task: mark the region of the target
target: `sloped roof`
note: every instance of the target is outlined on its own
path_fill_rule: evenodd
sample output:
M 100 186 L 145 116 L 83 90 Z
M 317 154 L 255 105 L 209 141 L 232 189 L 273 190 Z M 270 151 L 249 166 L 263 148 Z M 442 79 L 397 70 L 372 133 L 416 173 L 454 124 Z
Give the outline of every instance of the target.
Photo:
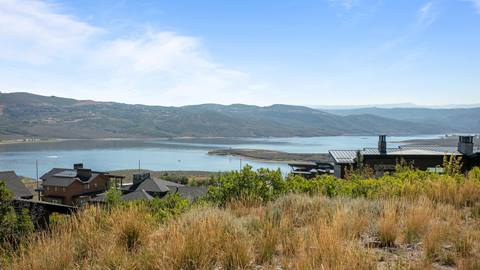
M 7 187 L 12 193 L 15 198 L 31 198 L 33 195 L 28 189 L 21 181 L 21 178 L 13 171 L 2 171 L 4 172 L 0 172 L 0 181 L 5 182 Z
M 337 164 L 345 164 L 354 163 L 354 161 L 357 155 L 358 150 L 330 150 L 329 153 Z
M 132 192 L 122 196 L 122 200 L 126 201 L 139 200 L 150 200 L 154 198 L 143 189 L 139 189 L 139 190 Z
M 159 183 L 161 183 L 167 186 L 168 187 L 181 187 L 185 186 L 185 185 L 178 183 L 173 182 L 161 179 L 155 178 L 154 179 Z
M 144 191 L 149 192 L 162 193 L 167 192 L 170 190 L 166 184 L 162 181 L 158 179 L 155 179 L 149 178 L 144 180 L 140 183 L 132 186 L 132 190 L 137 191 L 142 190 L 146 190 Z
M 180 196 L 190 201 L 190 202 L 194 201 L 202 196 L 203 196 L 208 192 L 208 188 L 204 186 L 195 187 L 187 186 L 178 187 L 176 191 Z
M 43 181 L 43 185 L 66 187 L 70 185 L 76 181 L 80 181 L 83 183 L 89 183 L 101 174 L 98 172 L 92 172 L 90 178 L 82 182 L 77 176 L 77 170 L 73 169 L 54 168 L 40 177 Z

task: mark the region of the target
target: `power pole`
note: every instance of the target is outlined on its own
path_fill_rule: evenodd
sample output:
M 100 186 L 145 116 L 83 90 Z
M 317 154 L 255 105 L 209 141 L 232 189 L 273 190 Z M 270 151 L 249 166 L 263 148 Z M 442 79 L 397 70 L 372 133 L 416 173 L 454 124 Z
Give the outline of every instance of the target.
M 35 160 L 36 170 L 36 174 L 37 190 L 38 199 L 40 202 L 40 192 L 39 183 L 38 168 L 38 160 Z

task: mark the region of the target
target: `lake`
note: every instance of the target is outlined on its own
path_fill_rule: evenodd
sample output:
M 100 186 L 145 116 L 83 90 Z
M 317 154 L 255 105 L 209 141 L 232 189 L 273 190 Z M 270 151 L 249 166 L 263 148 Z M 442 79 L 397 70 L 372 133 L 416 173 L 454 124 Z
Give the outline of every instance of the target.
M 95 170 L 103 171 L 138 168 L 139 161 L 142 169 L 159 170 L 223 171 L 235 170 L 247 164 L 255 168 L 264 167 L 274 169 L 280 168 L 285 173 L 290 170 L 287 164 L 262 162 L 241 159 L 237 157 L 207 155 L 208 150 L 223 148 L 240 148 L 273 150 L 296 153 L 325 153 L 332 149 L 360 149 L 366 147 L 377 147 L 378 136 L 325 136 L 305 138 L 296 137 L 290 138 L 240 138 L 172 139 L 138 140 L 84 140 L 0 145 L 0 171 L 9 170 L 15 170 L 17 174 L 34 178 L 36 177 L 35 161 L 38 160 L 39 170 L 40 175 L 55 167 L 71 168 L 74 163 L 84 163 L 85 167 Z M 414 139 L 428 139 L 441 137 L 438 135 L 419 135 L 417 136 L 396 136 L 388 137 L 389 147 L 395 147 L 401 144 L 400 141 Z

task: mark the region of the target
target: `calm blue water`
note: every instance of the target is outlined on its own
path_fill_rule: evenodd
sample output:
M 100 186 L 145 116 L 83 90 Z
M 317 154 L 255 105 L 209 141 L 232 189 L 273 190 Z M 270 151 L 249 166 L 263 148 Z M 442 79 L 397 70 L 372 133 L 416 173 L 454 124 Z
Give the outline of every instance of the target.
M 262 149 L 299 153 L 325 153 L 331 149 L 358 149 L 366 147 L 376 147 L 378 138 L 374 136 L 329 136 L 323 137 L 300 138 L 296 137 L 290 138 L 232 139 L 187 139 L 165 140 L 95 140 L 69 141 L 46 143 L 24 144 L 0 145 L 0 171 L 7 170 L 15 170 L 17 174 L 35 178 L 36 174 L 35 165 L 35 160 L 38 160 L 40 175 L 54 167 L 64 167 L 69 168 L 75 163 L 83 162 L 87 168 L 102 171 L 137 168 L 139 159 L 143 169 L 160 170 L 187 170 L 210 171 L 223 171 L 239 169 L 241 165 L 249 164 L 255 168 L 264 167 L 274 169 L 278 168 L 287 173 L 290 168 L 285 164 L 259 162 L 241 159 L 236 157 L 214 156 L 206 154 L 209 150 L 220 148 L 239 148 Z M 411 139 L 424 139 L 440 137 L 431 135 L 421 135 L 417 136 L 389 137 L 389 147 L 399 146 L 399 141 Z

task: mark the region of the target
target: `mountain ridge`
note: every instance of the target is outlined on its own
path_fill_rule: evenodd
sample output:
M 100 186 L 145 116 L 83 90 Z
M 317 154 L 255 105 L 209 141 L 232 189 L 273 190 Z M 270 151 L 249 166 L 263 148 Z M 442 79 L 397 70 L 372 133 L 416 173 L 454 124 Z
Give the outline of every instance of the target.
M 394 135 L 425 134 L 437 134 L 447 132 L 458 132 L 462 130 L 439 123 L 433 124 L 386 118 L 380 115 L 370 114 L 354 114 L 340 115 L 307 107 L 278 104 L 263 107 L 243 104 L 222 105 L 218 104 L 204 104 L 173 107 L 80 100 L 51 96 L 43 96 L 22 92 L 0 93 L 0 138 L 23 138 L 21 137 L 77 139 L 151 137 L 283 137 L 300 136 L 304 137 L 330 135 L 372 135 L 383 133 Z

